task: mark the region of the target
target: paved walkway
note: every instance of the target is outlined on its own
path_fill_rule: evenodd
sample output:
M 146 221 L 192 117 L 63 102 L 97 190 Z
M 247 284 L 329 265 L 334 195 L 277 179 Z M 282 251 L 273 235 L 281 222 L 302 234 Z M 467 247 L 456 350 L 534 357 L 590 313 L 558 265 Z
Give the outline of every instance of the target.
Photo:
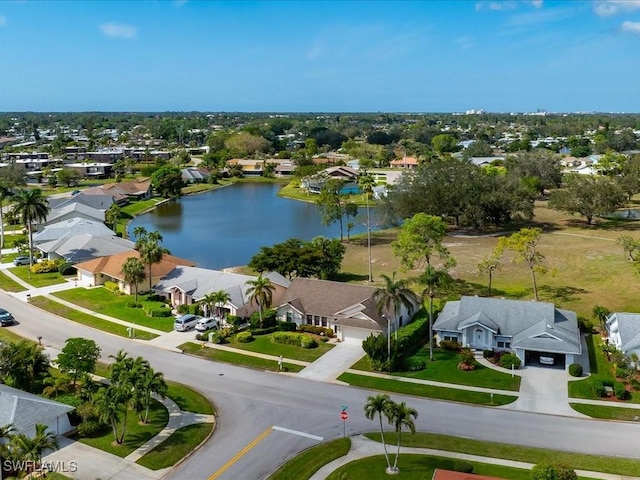
M 381 443 L 373 441 L 363 436 L 351 437 L 351 448 L 347 455 L 325 465 L 312 476 L 309 480 L 324 480 L 334 471 L 340 467 L 355 460 L 372 456 L 385 454 Z M 487 457 L 447 451 L 423 448 L 417 448 L 401 447 L 401 454 L 416 454 L 429 455 L 453 458 L 459 460 L 477 462 L 524 469 L 531 469 L 535 464 L 509 460 Z M 608 480 L 640 480 L 640 477 L 634 477 L 579 470 L 575 472 L 581 477 Z M 395 457 L 395 450 L 392 445 L 389 450 L 391 454 L 391 462 Z M 401 462 L 398 467 L 402 470 Z
M 365 353 L 360 343 L 341 342 L 336 343 L 334 347 L 315 361 L 298 373 L 298 377 L 322 381 L 333 381 L 356 362 L 365 355 Z

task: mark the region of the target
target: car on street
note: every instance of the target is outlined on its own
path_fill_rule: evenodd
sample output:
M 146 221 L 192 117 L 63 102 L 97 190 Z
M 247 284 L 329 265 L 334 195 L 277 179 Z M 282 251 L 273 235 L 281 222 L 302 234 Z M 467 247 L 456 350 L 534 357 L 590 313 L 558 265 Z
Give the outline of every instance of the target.
M 27 256 L 18 256 L 13 260 L 13 264 L 17 266 L 24 265 L 29 265 L 30 261 L 29 257 Z
M 4 327 L 5 326 L 11 325 L 16 322 L 15 321 L 13 316 L 11 313 L 4 309 L 0 308 L 0 326 Z
M 177 318 L 174 322 L 174 329 L 177 331 L 186 331 L 191 329 L 195 327 L 199 320 L 203 318 L 202 316 L 193 314 L 186 314 Z
M 212 329 L 218 328 L 218 319 L 211 317 L 206 317 L 199 320 L 195 326 L 195 330 L 202 332 Z

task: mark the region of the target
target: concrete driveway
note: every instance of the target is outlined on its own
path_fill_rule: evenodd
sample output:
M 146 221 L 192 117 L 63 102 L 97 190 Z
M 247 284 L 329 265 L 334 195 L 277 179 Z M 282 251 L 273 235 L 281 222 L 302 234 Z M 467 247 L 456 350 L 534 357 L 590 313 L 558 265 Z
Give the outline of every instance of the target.
M 580 417 L 586 417 L 573 410 L 568 404 L 568 374 L 564 368 L 558 368 L 542 366 L 528 365 L 521 372 L 521 385 L 518 399 L 511 404 L 498 408 L 556 415 Z
M 348 369 L 365 354 L 360 343 L 341 342 L 317 360 L 297 374 L 298 377 L 322 381 L 330 381 L 334 380 L 346 370 Z

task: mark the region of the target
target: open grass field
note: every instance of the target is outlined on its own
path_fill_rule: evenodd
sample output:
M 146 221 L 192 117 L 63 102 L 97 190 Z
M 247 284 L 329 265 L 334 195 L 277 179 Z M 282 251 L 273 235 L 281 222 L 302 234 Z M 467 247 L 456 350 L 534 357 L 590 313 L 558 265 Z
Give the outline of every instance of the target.
M 537 202 L 534 220 L 526 226 L 537 226 L 544 230 L 537 250 L 545 256 L 553 273 L 538 277 L 540 300 L 553 302 L 559 307 L 573 310 L 591 320 L 594 305 L 602 305 L 613 311 L 637 311 L 640 307 L 637 298 L 637 291 L 640 281 L 616 240 L 620 235 L 629 235 L 636 239 L 640 239 L 640 221 L 626 220 L 596 220 L 596 225 L 589 226 L 581 219 L 548 209 L 545 202 Z M 498 241 L 497 236 L 462 235 L 457 231 L 445 238 L 445 243 L 458 263 L 450 272 L 458 282 L 454 294 L 487 295 L 487 279 L 479 275 L 477 264 L 494 250 Z M 502 269 L 494 273 L 492 296 L 516 299 L 532 299 L 533 295 L 529 271 L 525 265 L 512 263 L 505 257 Z M 396 228 L 372 233 L 372 253 L 374 278 L 380 279 L 381 274 L 391 275 L 396 270 L 400 277 L 415 277 L 419 272 L 401 272 L 399 261 L 393 255 L 390 244 L 398 234 Z M 342 267 L 341 281 L 364 282 L 367 278 L 367 255 L 366 240 L 361 236 L 352 239 L 347 248 Z
M 265 335 L 255 336 L 253 341 L 246 343 L 237 342 L 233 336 L 229 345 L 236 348 L 253 352 L 277 356 L 281 355 L 286 358 L 303 361 L 312 362 L 316 360 L 334 346 L 332 345 L 318 341 L 318 348 L 306 349 L 298 346 L 276 343 L 271 340 L 272 334 Z
M 147 316 L 142 308 L 133 308 L 128 306 L 135 298 L 131 295 L 125 295 L 112 292 L 104 288 L 85 288 L 80 287 L 53 294 L 62 299 L 93 311 L 122 320 L 167 332 L 173 330 L 175 317 L 168 317 L 154 318 Z M 139 302 L 145 302 L 147 297 L 140 295 L 138 297 Z M 156 302 L 159 306 L 162 302 Z

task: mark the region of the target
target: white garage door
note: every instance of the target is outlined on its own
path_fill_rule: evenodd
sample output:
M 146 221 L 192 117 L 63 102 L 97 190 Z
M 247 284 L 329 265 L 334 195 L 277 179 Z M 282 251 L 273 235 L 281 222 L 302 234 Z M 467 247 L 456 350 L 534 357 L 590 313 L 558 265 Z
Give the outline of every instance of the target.
M 371 333 L 375 333 L 370 330 L 352 327 L 348 327 L 342 326 L 343 341 L 353 343 L 360 343 L 368 337 Z

